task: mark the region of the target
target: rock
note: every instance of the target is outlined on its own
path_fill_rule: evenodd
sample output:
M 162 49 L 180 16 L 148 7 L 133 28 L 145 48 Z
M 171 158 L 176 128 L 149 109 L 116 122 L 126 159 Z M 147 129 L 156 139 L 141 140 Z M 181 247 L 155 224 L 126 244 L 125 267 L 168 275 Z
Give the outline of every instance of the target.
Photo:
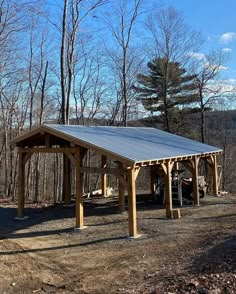
M 208 290 L 206 288 L 202 287 L 198 289 L 198 294 L 208 294 Z

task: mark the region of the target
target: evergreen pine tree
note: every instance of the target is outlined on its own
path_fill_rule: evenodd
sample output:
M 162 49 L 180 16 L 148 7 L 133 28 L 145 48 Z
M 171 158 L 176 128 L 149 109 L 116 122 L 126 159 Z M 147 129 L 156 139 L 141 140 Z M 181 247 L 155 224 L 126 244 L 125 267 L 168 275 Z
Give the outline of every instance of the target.
M 149 71 L 148 75 L 140 74 L 137 75 L 137 84 L 133 86 L 137 95 L 137 99 L 141 101 L 145 109 L 154 112 L 159 112 L 163 115 L 165 128 L 169 133 L 171 130 L 170 126 L 171 114 L 174 110 L 179 110 L 179 106 L 190 104 L 196 101 L 198 96 L 196 91 L 197 87 L 196 83 L 194 82 L 195 76 L 187 74 L 185 69 L 177 62 L 170 62 L 165 58 L 156 58 L 148 63 L 147 66 Z

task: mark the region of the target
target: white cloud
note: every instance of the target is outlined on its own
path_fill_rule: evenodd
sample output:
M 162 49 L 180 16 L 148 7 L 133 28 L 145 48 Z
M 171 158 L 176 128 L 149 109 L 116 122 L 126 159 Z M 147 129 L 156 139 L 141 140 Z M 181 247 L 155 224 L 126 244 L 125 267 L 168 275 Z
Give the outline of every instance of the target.
M 219 66 L 218 69 L 221 70 L 225 70 L 229 69 L 229 67 L 223 66 Z
M 224 43 L 228 43 L 234 40 L 235 38 L 236 40 L 236 33 L 234 32 L 229 32 L 222 34 L 219 39 L 220 41 L 220 42 Z
M 191 53 L 191 57 L 199 60 L 205 60 L 205 54 L 196 52 L 192 52 L 194 53 Z
M 232 52 L 232 49 L 228 48 L 223 48 L 222 51 L 226 53 L 228 53 Z
M 211 93 L 218 93 L 218 95 L 223 95 L 229 93 L 235 94 L 236 92 L 236 88 L 235 86 L 231 84 L 225 83 L 225 81 L 220 81 L 216 83 L 209 83 L 207 88 L 206 89 L 206 93 L 204 94 Z
M 206 62 L 202 65 L 206 68 L 210 68 L 208 69 L 212 68 L 210 69 L 215 70 L 218 72 L 218 71 L 227 70 L 230 68 L 222 65 L 213 64 L 209 64 L 209 62 Z
M 233 85 L 231 84 L 235 85 L 236 83 L 236 79 L 232 78 L 228 79 L 222 80 L 222 83 L 229 85 Z
M 196 52 L 192 52 L 191 51 L 190 56 L 193 58 L 199 61 L 202 66 L 207 68 L 210 67 L 217 69 L 217 71 L 228 70 L 229 68 L 225 66 L 221 65 L 217 66 L 219 65 L 213 64 L 209 64 L 209 61 L 207 59 L 205 54 L 203 53 Z M 231 50 L 228 48 L 227 48 L 227 49 Z

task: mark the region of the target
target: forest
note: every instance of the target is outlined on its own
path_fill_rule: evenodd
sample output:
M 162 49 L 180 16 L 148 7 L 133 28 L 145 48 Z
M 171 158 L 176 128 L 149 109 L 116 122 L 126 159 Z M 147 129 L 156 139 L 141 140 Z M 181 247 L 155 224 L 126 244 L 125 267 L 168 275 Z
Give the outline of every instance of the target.
M 187 24 L 182 13 L 174 8 L 146 0 L 113 0 L 66 0 L 56 1 L 42 0 L 34 1 L 0 0 L 0 170 L 0 197 L 15 200 L 17 194 L 18 160 L 17 149 L 9 143 L 14 138 L 44 123 L 129 126 L 148 126 L 158 128 L 222 148 L 224 152 L 219 161 L 222 173 L 222 191 L 235 192 L 236 187 L 234 158 L 236 154 L 235 140 L 236 134 L 235 86 L 222 83 L 221 75 L 229 57 L 225 51 L 212 48 L 203 54 L 199 54 L 206 43 L 206 37 Z M 39 154 L 33 156 L 26 166 L 26 198 L 33 201 L 60 200 L 63 193 L 63 181 L 62 177 L 63 157 L 57 154 L 51 156 Z M 95 188 L 99 179 L 91 179 L 88 174 L 85 183 L 85 192 Z M 96 162 L 95 154 L 89 153 L 86 160 Z

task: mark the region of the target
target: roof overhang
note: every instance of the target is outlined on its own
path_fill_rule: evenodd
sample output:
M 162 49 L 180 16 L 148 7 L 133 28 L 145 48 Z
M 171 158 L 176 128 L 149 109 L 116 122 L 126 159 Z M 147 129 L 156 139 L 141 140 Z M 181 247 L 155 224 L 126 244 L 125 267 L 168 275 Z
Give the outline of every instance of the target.
M 136 167 L 157 165 L 169 161 L 171 162 L 176 161 L 183 161 L 191 159 L 195 157 L 204 158 L 222 153 L 221 149 L 181 137 L 163 132 L 162 131 L 150 128 L 131 128 L 103 127 L 66 126 L 60 125 L 42 125 L 10 141 L 10 145 L 15 145 L 23 148 L 23 152 L 31 151 L 34 152 L 48 152 L 51 145 L 47 141 L 48 136 L 53 138 L 52 142 L 61 144 L 63 147 L 70 148 L 79 147 L 91 150 L 100 154 L 107 156 L 128 166 L 138 166 Z M 126 156 L 119 150 L 119 146 L 110 148 L 108 139 L 107 144 L 96 143 L 96 141 L 86 140 L 86 136 L 83 137 L 80 133 L 80 130 L 92 130 L 101 131 L 101 135 L 94 133 L 100 140 L 103 135 L 109 138 L 109 134 L 111 142 L 117 139 L 114 135 L 114 131 L 119 131 L 121 141 L 123 137 L 124 142 L 117 141 L 120 145 L 120 150 L 123 148 L 122 144 L 125 145 L 125 140 L 132 142 L 132 137 L 134 141 L 134 147 L 137 147 L 137 141 L 132 132 L 134 129 L 138 135 L 140 130 L 145 133 L 151 130 L 151 134 L 153 137 L 157 134 L 161 134 L 160 137 L 163 136 L 163 140 L 167 140 L 168 144 L 164 143 L 164 149 L 167 148 L 164 156 L 160 157 L 153 155 L 148 158 L 148 155 L 143 159 L 139 160 Z M 168 146 L 171 146 L 171 139 L 173 144 L 177 144 L 174 141 L 179 140 L 178 144 L 181 145 L 181 138 L 183 140 L 183 151 L 181 155 L 177 153 L 168 155 Z M 196 150 L 202 150 L 198 152 L 189 152 L 184 146 L 188 141 L 190 145 L 195 143 L 203 147 Z M 150 142 L 148 135 L 145 142 L 145 138 L 141 141 L 141 145 L 146 143 L 146 154 L 149 153 L 149 146 L 153 148 L 155 146 L 155 142 Z M 76 130 L 77 127 L 79 131 L 75 135 L 65 131 L 70 127 Z M 132 133 L 132 136 L 127 138 L 126 133 Z M 128 150 L 130 155 L 132 155 L 132 150 Z M 107 130 L 112 130 L 113 132 L 107 132 Z M 49 151 L 53 153 L 53 148 Z M 160 144 L 158 142 L 157 150 Z M 104 129 L 106 133 L 103 133 Z M 120 134 L 120 131 L 124 132 Z M 204 145 L 206 150 L 204 151 Z M 62 141 L 55 140 L 57 139 Z

